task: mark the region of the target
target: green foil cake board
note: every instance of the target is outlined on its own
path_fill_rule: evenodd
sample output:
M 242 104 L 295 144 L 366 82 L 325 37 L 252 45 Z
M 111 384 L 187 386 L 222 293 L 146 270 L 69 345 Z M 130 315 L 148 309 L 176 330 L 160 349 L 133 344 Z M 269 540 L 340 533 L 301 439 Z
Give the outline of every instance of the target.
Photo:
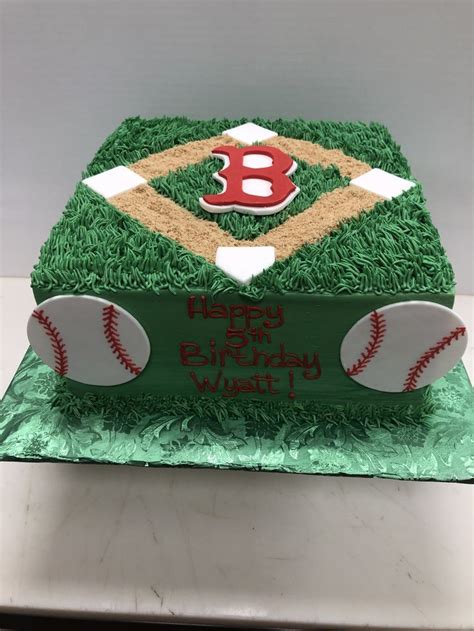
M 52 404 L 56 391 L 57 378 L 51 369 L 42 363 L 32 351 L 28 350 L 1 404 L 0 439 L 0 460 L 51 461 L 122 464 L 146 466 L 184 466 L 245 469 L 313 474 L 372 476 L 415 480 L 466 481 L 474 478 L 474 415 L 472 407 L 472 390 L 464 367 L 461 362 L 445 377 L 437 381 L 433 387 L 434 409 L 423 421 L 403 420 L 386 422 L 372 418 L 362 418 L 356 422 L 340 422 L 327 416 L 307 426 L 283 423 L 271 439 L 242 417 L 229 415 L 221 421 L 218 427 L 194 416 L 173 413 L 145 414 L 134 420 L 111 417 L 104 411 L 89 412 L 85 417 L 75 414 L 67 415 Z

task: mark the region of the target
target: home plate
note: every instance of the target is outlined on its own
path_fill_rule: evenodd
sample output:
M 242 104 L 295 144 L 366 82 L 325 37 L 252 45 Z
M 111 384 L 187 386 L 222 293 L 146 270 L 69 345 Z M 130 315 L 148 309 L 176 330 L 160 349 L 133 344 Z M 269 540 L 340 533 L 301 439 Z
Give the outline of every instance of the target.
M 275 248 L 271 246 L 241 247 L 218 247 L 216 253 L 216 266 L 229 276 L 238 282 L 246 285 L 253 278 L 275 263 Z

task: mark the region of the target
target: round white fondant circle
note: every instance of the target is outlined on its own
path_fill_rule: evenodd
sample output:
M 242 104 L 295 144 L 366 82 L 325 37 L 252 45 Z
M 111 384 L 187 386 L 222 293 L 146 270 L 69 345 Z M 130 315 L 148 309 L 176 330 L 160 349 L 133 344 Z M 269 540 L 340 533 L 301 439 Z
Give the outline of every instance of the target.
M 60 363 L 64 376 L 84 384 L 108 386 L 118 385 L 136 378 L 146 366 L 150 355 L 150 344 L 147 334 L 139 322 L 128 312 L 118 305 L 98 297 L 83 295 L 65 295 L 48 299 L 37 306 L 28 320 L 27 333 L 31 347 L 46 364 L 57 371 Z M 60 344 L 62 351 L 58 350 Z
M 341 345 L 340 354 L 341 363 L 347 374 L 358 383 L 372 389 L 387 392 L 400 392 L 414 390 L 430 384 L 443 376 L 452 369 L 462 356 L 467 345 L 467 334 L 464 323 L 450 308 L 429 301 L 406 301 L 382 307 L 368 314 L 355 323 L 346 335 Z

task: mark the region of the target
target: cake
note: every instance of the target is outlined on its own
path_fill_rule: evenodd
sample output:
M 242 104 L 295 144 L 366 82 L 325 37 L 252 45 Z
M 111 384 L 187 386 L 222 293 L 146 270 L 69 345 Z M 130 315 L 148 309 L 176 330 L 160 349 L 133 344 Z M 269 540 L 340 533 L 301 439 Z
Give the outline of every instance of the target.
M 28 322 L 28 336 L 34 352 L 58 374 L 58 405 L 74 402 L 75 410 L 87 399 L 88 406 L 118 405 L 125 415 L 132 409 L 156 408 L 168 398 L 220 415 L 231 409 L 244 417 L 258 410 L 311 410 L 314 414 L 382 417 L 390 413 L 421 418 L 429 407 L 430 385 L 453 368 L 466 348 L 467 336 L 463 323 L 453 311 L 454 274 L 426 207 L 420 184 L 412 178 L 409 165 L 386 128 L 377 123 L 270 120 L 191 120 L 184 118 L 126 119 L 100 147 L 43 247 L 31 279 L 37 305 Z

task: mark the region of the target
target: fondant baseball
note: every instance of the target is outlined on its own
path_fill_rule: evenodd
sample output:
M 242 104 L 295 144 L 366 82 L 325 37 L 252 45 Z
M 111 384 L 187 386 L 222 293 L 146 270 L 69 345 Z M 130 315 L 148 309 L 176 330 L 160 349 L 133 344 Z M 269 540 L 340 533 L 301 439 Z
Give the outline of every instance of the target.
M 29 319 L 27 327 L 28 338 L 32 347 L 42 360 L 59 374 L 84 384 L 108 386 L 121 384 L 138 377 L 147 364 L 150 354 L 150 346 L 147 334 L 139 322 L 129 313 L 120 306 L 98 297 L 83 295 L 65 295 L 48 299 L 36 307 Z
M 467 344 L 467 335 L 464 323 L 451 309 L 433 302 L 423 301 L 407 301 L 384 306 L 369 313 L 355 323 L 346 335 L 341 345 L 340 356 L 342 365 L 347 375 L 362 385 L 375 390 L 390 392 L 409 392 L 430 384 L 446 374 L 461 359 Z

